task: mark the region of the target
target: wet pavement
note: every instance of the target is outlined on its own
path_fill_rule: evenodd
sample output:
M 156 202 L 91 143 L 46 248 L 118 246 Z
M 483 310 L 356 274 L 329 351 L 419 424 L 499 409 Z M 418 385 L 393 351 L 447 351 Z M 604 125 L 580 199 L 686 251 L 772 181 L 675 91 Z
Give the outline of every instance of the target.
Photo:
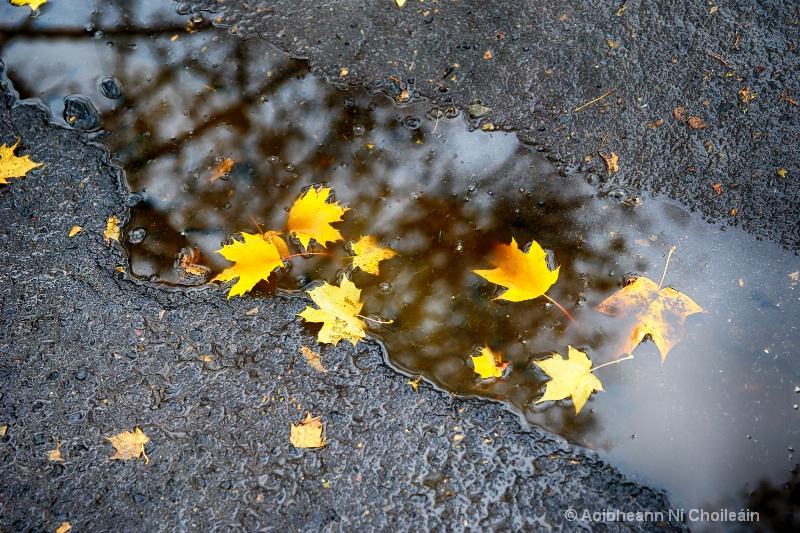
M 173 397 L 189 384 L 195 391 L 215 391 L 197 400 L 210 411 L 215 403 L 223 412 L 206 457 L 213 464 L 233 430 L 255 456 L 227 469 L 226 489 L 202 493 L 212 507 L 228 491 L 253 502 L 249 507 L 229 507 L 233 524 L 253 530 L 256 523 L 281 528 L 286 517 L 268 518 L 259 505 L 269 499 L 262 489 L 281 486 L 281 501 L 293 501 L 302 478 L 268 484 L 276 463 L 260 452 L 270 448 L 282 465 L 289 447 L 287 424 L 301 419 L 304 410 L 364 427 L 358 431 L 390 432 L 366 448 L 354 438 L 364 465 L 406 441 L 402 448 L 438 447 L 417 439 L 452 428 L 447 466 L 413 462 L 422 479 L 456 483 L 441 499 L 425 493 L 397 495 L 414 528 L 534 526 L 531 517 L 543 512 L 525 507 L 501 511 L 490 501 L 508 499 L 497 494 L 489 477 L 512 475 L 508 468 L 445 475 L 460 471 L 480 447 L 483 466 L 509 446 L 485 439 L 482 447 L 465 443 L 473 424 L 518 442 L 535 443 L 533 456 L 555 445 L 574 466 L 558 465 L 559 473 L 576 485 L 545 513 L 545 522 L 563 524 L 563 510 L 588 504 L 599 496 L 582 481 L 587 475 L 601 485 L 618 474 L 589 466 L 586 473 L 560 472 L 585 467 L 585 455 L 535 428 L 537 425 L 596 451 L 625 475 L 668 491 L 672 507 L 644 490 L 655 509 L 764 507 L 782 500 L 780 486 L 791 477 L 797 428 L 797 258 L 778 243 L 757 240 L 741 229 L 706 223 L 679 203 L 590 164 L 570 165 L 539 144 L 520 144 L 513 133 L 468 131 L 463 120 L 485 130 L 497 108 L 454 101 L 415 103 L 423 95 L 396 80 L 366 82 L 368 90 L 322 79 L 326 68 L 309 67 L 260 41 L 239 39 L 208 27 L 209 18 L 152 2 L 130 11 L 124 6 L 100 6 L 81 15 L 55 8 L 33 19 L 15 14 L 0 53 L 21 96 L 42 99 L 59 122 L 103 140 L 125 168 L 125 179 L 108 165 L 105 187 L 120 179 L 133 193 L 118 192 L 101 213 L 96 204 L 70 224 L 67 211 L 49 213 L 69 230 L 74 224 L 96 226 L 101 235 L 110 213 L 125 220 L 124 255 L 104 265 L 115 286 L 111 300 L 130 293 L 127 304 L 109 302 L 108 281 L 94 295 L 84 296 L 88 308 L 109 306 L 124 314 L 129 355 L 115 344 L 109 365 L 77 370 L 72 379 L 48 370 L 42 356 L 18 373 L 24 381 L 48 374 L 47 386 L 72 391 L 91 375 L 103 382 L 122 365 L 130 394 L 139 394 L 152 415 L 134 421 L 133 402 L 93 390 L 89 408 L 66 415 L 37 396 L 32 404 L 24 393 L 8 401 L 39 418 L 28 432 L 38 446 L 89 453 L 88 436 L 104 430 L 93 422 L 97 402 L 127 405 L 131 424 L 178 439 L 170 452 L 198 454 L 197 421 L 186 415 L 191 400 Z M 234 232 L 282 228 L 288 208 L 303 188 L 319 182 L 334 188 L 336 199 L 351 208 L 340 227 L 348 240 L 373 234 L 401 255 L 382 265 L 380 277 L 347 269 L 347 248 L 337 244 L 332 258 L 300 258 L 239 302 L 199 286 L 228 264 L 215 251 Z M 652 342 L 636 350 L 636 359 L 599 373 L 605 386 L 576 417 L 572 405 L 535 404 L 547 378 L 532 363 L 571 344 L 588 350 L 596 364 L 615 357 L 619 325 L 593 307 L 636 274 L 658 279 L 671 246 L 677 246 L 665 283 L 690 295 L 708 311 L 686 321 L 686 340 L 671 352 L 663 367 Z M 354 349 L 316 345 L 313 328 L 293 317 L 303 306 L 292 292 L 318 279 L 334 282 L 348 275 L 363 289 L 366 312 L 396 321 L 370 335 L 380 343 Z M 487 266 L 494 244 L 537 239 L 561 267 L 559 282 L 547 294 L 564 305 L 578 322 L 574 324 L 544 299 L 509 305 L 492 301 L 497 289 L 471 272 Z M 327 521 L 346 530 L 361 525 L 385 529 L 392 511 L 381 519 L 367 512 L 358 522 L 334 503 L 358 497 L 366 513 L 375 499 L 350 486 L 333 498 L 326 515 L 303 514 L 304 529 Z M 475 378 L 468 355 L 485 344 L 513 364 L 502 379 L 489 382 Z M 461 521 L 458 508 L 444 518 L 431 508 L 450 497 L 487 489 L 488 495 L 467 499 L 489 506 Z M 173 493 L 179 509 L 173 528 L 210 519 L 188 511 L 185 487 L 207 486 L 180 473 Z M 550 472 L 538 482 L 548 492 L 562 481 L 547 477 L 555 472 L 536 466 L 511 482 L 517 507 L 531 472 Z M 335 361 L 334 371 L 318 375 L 304 363 L 298 346 L 321 350 L 324 364 Z M 322 476 L 309 498 L 319 504 L 348 466 Z M 458 405 L 455 418 L 433 422 L 430 401 Z M 209 275 L 189 276 L 176 266 L 190 252 Z M 483 401 L 448 399 L 449 392 L 504 402 L 522 421 Z M 250 389 L 223 401 L 237 379 L 267 387 L 262 396 Z M 346 449 L 325 449 L 327 463 L 352 463 L 353 470 L 364 471 L 357 459 L 339 457 Z M 281 421 L 231 415 L 249 402 L 260 415 L 284 413 Z M 354 414 L 353 397 L 374 392 L 367 413 Z M 127 494 L 136 504 L 159 506 L 145 491 Z M 222 178 L 214 179 L 215 166 L 229 158 L 235 163 Z M 25 481 L 14 484 L 7 494 L 13 507 Z M 83 180 L 70 202 L 86 204 Z M 72 470 L 92 480 L 88 460 Z M 60 415 L 73 431 L 58 429 L 52 418 Z M 153 397 L 132 392 L 146 382 Z M 787 505 L 761 519 L 780 519 Z M 76 261 L 84 250 L 68 239 Z M 72 360 L 68 345 L 57 364 Z M 115 507 L 113 512 L 135 513 L 136 507 Z M 419 393 L 408 382 L 422 375 Z M 504 428 L 482 426 L 496 417 Z

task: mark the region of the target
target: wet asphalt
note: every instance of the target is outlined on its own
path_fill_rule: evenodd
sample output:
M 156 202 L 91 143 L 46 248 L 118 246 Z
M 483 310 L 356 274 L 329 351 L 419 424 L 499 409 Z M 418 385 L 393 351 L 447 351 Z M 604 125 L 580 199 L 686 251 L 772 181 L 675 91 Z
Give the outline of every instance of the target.
M 121 246 L 102 237 L 110 215 L 126 220 L 132 199 L 124 190 L 122 169 L 83 133 L 54 124 L 47 109 L 30 102 L 20 103 L 6 82 L 0 94 L 0 143 L 20 142 L 16 152 L 47 164 L 0 188 L 0 429 L 0 530 L 53 531 L 67 521 L 75 531 L 307 531 L 446 531 L 457 530 L 672 531 L 686 528 L 675 521 L 569 521 L 568 510 L 666 511 L 671 507 L 666 495 L 623 476 L 611 465 L 536 428 L 524 427 L 499 404 L 455 397 L 421 382 L 417 391 L 388 365 L 377 342 L 321 346 L 296 315 L 306 304 L 292 297 L 227 299 L 217 287 L 178 291 L 129 279 Z M 798 112 L 792 90 L 797 86 L 798 9 L 793 3 L 763 2 L 757 7 L 725 3 L 690 6 L 622 4 L 539 2 L 534 5 L 490 2 L 408 2 L 402 10 L 389 0 L 366 7 L 356 2 L 278 2 L 267 5 L 209 1 L 189 4 L 215 8 L 217 21 L 243 37 L 256 34 L 319 68 L 335 83 L 364 84 L 395 96 L 474 110 L 474 127 L 518 130 L 522 141 L 539 144 L 565 170 L 590 170 L 602 177 L 606 190 L 668 195 L 722 224 L 733 224 L 794 249 L 798 248 Z M 150 439 L 145 448 L 150 461 L 109 461 L 114 452 L 106 437 L 140 426 Z M 289 427 L 310 412 L 324 421 L 327 446 L 316 450 L 295 449 L 289 442 Z M 317 372 L 301 356 L 301 345 L 320 351 L 328 373 Z M 619 156 L 619 171 L 610 175 L 600 153 Z M 47 454 L 58 447 L 64 461 L 50 461 Z M 613 89 L 614 93 L 579 110 L 575 109 Z M 69 238 L 73 225 L 83 230 Z

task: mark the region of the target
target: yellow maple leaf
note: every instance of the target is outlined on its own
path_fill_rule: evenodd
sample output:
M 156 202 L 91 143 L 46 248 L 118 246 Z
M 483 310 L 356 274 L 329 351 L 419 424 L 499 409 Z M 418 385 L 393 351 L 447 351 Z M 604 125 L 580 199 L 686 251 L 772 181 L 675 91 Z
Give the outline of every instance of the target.
M 554 353 L 550 358 L 534 363 L 545 371 L 552 379 L 546 385 L 545 393 L 536 403 L 551 400 L 555 401 L 569 397 L 573 400 L 577 415 L 594 390 L 603 391 L 602 385 L 598 378 L 590 372 L 592 364 L 585 353 L 569 346 L 568 351 L 568 358 L 564 359 L 560 354 Z
M 331 285 L 326 282 L 321 286 L 306 292 L 320 309 L 315 309 L 309 306 L 298 315 L 310 322 L 322 322 L 323 325 L 318 335 L 318 341 L 335 345 L 341 340 L 346 340 L 355 346 L 359 339 L 365 338 L 365 324 L 358 316 L 363 304 L 360 300 L 360 291 L 348 278 L 343 278 L 339 287 Z
M 125 430 L 119 434 L 111 437 L 106 437 L 115 449 L 115 454 L 108 459 L 113 460 L 123 460 L 138 459 L 144 456 L 145 460 L 145 464 L 149 464 L 149 459 L 144 450 L 144 445 L 150 440 L 139 427 L 135 427 L 133 432 Z
M 273 241 L 266 240 L 260 235 L 241 232 L 244 242 L 236 241 L 216 251 L 227 259 L 236 263 L 234 266 L 227 268 L 215 277 L 211 281 L 227 281 L 238 278 L 237 282 L 230 288 L 228 298 L 246 293 L 254 287 L 258 281 L 267 279 L 275 268 L 285 266 Z
M 325 248 L 327 242 L 333 242 L 342 240 L 341 233 L 330 224 L 341 221 L 343 215 L 349 208 L 339 206 L 338 202 L 332 203 L 326 203 L 332 189 L 321 187 L 317 190 L 312 187 L 293 204 L 289 212 L 287 225 L 290 233 L 300 240 L 303 247 L 308 248 L 309 240 L 314 239 Z
M 398 253 L 390 249 L 382 248 L 377 245 L 375 237 L 367 236 L 363 236 L 357 241 L 351 243 L 351 247 L 354 254 L 353 262 L 353 266 L 358 267 L 365 272 L 375 275 L 379 275 L 379 262 L 394 257 Z
M 47 2 L 47 0 L 11 0 L 11 5 L 21 6 L 28 5 L 31 9 L 33 11 L 37 10 L 41 5 Z
M 481 378 L 485 379 L 497 377 L 501 377 L 505 368 L 507 367 L 509 363 L 501 361 L 500 354 L 493 352 L 488 346 L 480 349 L 481 356 L 470 356 L 473 362 L 474 372 L 478 374 Z
M 104 237 L 107 244 L 112 240 L 119 242 L 119 238 L 121 229 L 119 225 L 120 219 L 115 216 L 111 216 L 107 221 L 107 227 L 104 233 Z
M 673 346 L 681 341 L 684 334 L 683 323 L 688 315 L 703 312 L 702 308 L 689 297 L 674 289 L 667 287 L 660 289 L 656 283 L 646 277 L 638 277 L 616 293 L 599 304 L 596 309 L 604 314 L 623 316 L 632 316 L 635 322 L 624 344 L 620 347 L 621 353 L 630 354 L 637 345 L 649 334 L 661 353 L 662 364 Z
M 509 245 L 497 245 L 495 249 L 495 255 L 490 263 L 497 268 L 490 270 L 474 270 L 473 272 L 493 283 L 506 287 L 506 291 L 497 298 L 509 301 L 517 302 L 535 298 L 544 294 L 557 280 L 560 266 L 551 272 L 547 266 L 546 255 L 542 247 L 534 240 L 528 253 L 521 252 L 513 237 Z
M 22 156 L 17 156 L 13 154 L 20 141 L 19 137 L 16 142 L 10 149 L 5 143 L 0 148 L 0 184 L 8 184 L 8 179 L 13 178 L 18 178 L 23 177 L 32 169 L 43 165 L 43 163 L 33 162 L 28 155 Z
M 308 412 L 306 418 L 298 424 L 291 423 L 290 434 L 290 441 L 293 446 L 299 448 L 315 448 L 324 447 L 327 438 L 322 436 L 324 428 L 319 416 L 312 418 L 310 412 Z

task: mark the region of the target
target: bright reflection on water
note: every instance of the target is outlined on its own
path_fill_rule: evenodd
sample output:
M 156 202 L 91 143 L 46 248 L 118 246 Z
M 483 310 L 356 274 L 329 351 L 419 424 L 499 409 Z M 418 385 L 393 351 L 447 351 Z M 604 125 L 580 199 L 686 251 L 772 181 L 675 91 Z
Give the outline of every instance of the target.
M 363 290 L 364 312 L 394 319 L 394 325 L 375 334 L 387 344 L 392 364 L 414 377 L 420 375 L 447 391 L 502 400 L 528 420 L 595 450 L 643 482 L 667 489 L 676 507 L 746 506 L 740 498 L 760 482 L 783 483 L 797 462 L 791 450 L 800 446 L 798 328 L 797 256 L 738 231 L 705 224 L 679 206 L 648 198 L 638 207 L 633 192 L 611 186 L 604 176 L 562 175 L 534 148 L 522 146 L 509 134 L 468 132 L 462 119 L 439 118 L 422 104 L 399 108 L 386 96 L 361 89 L 339 90 L 308 73 L 305 66 L 259 42 L 238 40 L 198 23 L 196 34 L 183 30 L 188 21 L 163 2 L 137 4 L 133 11 L 105 1 L 96 9 L 53 3 L 38 18 L 0 4 L 4 38 L 0 52 L 20 96 L 41 98 L 61 118 L 64 96 L 83 93 L 101 111 L 107 141 L 126 169 L 135 204 L 125 234 L 134 276 L 164 283 L 193 284 L 173 267 L 183 248 L 194 249 L 213 275 L 228 263 L 213 251 L 233 232 L 283 228 L 288 208 L 306 186 L 323 182 L 334 188 L 337 200 L 351 208 L 339 228 L 348 239 L 372 234 L 401 255 L 382 264 L 380 277 L 355 271 L 351 278 Z M 587 351 L 596 365 L 613 359 L 621 323 L 592 309 L 621 286 L 626 275 L 644 275 L 659 281 L 670 246 L 676 246 L 665 283 L 690 296 L 708 312 L 687 318 L 685 341 L 672 349 L 664 365 L 651 341 L 637 348 L 635 359 L 597 371 L 607 392 L 595 394 L 577 418 L 571 404 L 535 404 L 547 379 L 532 362 L 571 345 Z M 487 267 L 492 247 L 514 237 L 521 244 L 535 239 L 552 252 L 561 269 L 559 281 L 547 292 L 574 316 L 577 326 L 543 298 L 509 305 L 493 301 L 497 289 L 471 272 Z M 348 262 L 318 257 L 293 259 L 290 271 L 253 291 L 265 296 L 279 287 L 295 290 L 318 278 L 334 282 Z M 512 363 L 506 378 L 489 382 L 478 380 L 468 364 L 468 353 L 486 344 Z M 117 77 L 124 91 L 118 100 L 103 97 L 99 85 L 107 77 Z M 229 176 L 211 182 L 212 169 L 226 157 L 236 162 Z

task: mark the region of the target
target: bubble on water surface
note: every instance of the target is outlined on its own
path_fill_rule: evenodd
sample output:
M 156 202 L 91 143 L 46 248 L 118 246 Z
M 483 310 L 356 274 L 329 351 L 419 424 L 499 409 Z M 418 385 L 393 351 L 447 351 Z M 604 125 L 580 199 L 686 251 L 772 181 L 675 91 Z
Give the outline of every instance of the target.
M 128 237 L 128 241 L 132 244 L 138 244 L 144 241 L 146 235 L 146 231 L 142 228 L 137 228 L 129 233 Z
M 64 98 L 65 109 L 64 110 L 64 118 L 69 125 L 77 129 L 88 131 L 94 131 L 100 128 L 101 124 L 100 114 L 92 102 L 88 97 L 81 95 L 71 95 Z
M 119 98 L 122 94 L 123 88 L 122 84 L 117 78 L 111 77 L 106 77 L 101 81 L 100 86 L 101 93 L 106 97 L 110 99 L 115 99 Z

